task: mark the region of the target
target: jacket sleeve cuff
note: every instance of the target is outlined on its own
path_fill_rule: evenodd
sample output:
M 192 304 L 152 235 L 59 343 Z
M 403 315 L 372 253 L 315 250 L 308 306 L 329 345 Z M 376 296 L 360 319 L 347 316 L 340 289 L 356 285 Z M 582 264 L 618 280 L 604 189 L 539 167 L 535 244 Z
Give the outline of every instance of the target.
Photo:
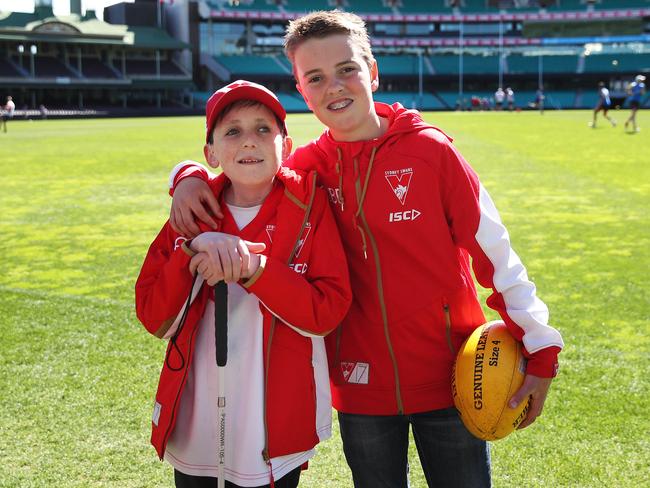
M 267 259 L 265 255 L 260 255 L 260 263 L 258 268 L 252 276 L 247 279 L 240 280 L 241 285 L 247 290 L 257 281 L 264 271 L 266 264 Z
M 181 249 L 190 257 L 194 257 L 197 253 L 196 251 L 192 250 L 190 246 L 192 241 L 192 239 L 184 241 L 181 245 Z
M 526 373 L 536 376 L 546 378 L 554 378 L 557 374 L 559 368 L 558 359 L 558 355 L 560 351 L 559 347 L 552 346 L 541 350 L 531 355 L 529 355 L 526 369 Z

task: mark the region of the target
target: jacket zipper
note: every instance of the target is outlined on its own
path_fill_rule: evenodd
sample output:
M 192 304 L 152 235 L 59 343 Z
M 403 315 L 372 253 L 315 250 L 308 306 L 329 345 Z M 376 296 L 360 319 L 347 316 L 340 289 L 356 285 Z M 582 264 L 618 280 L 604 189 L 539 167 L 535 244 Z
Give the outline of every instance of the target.
M 449 306 L 446 302 L 443 307 L 445 319 L 446 327 L 446 340 L 450 351 L 455 357 L 456 352 L 452 342 L 451 335 L 451 325 L 450 310 Z
M 267 413 L 268 381 L 270 366 L 270 362 L 271 346 L 277 318 L 273 315 L 267 345 L 264 380 L 264 389 L 263 396 L 264 400 L 263 411 L 264 439 L 264 446 L 262 452 L 262 456 L 270 470 L 270 485 L 274 487 L 274 481 L 268 441 L 268 424 Z M 290 264 L 295 256 L 300 239 L 302 236 L 311 212 L 315 195 L 316 181 L 316 172 L 314 174 L 311 186 L 310 202 L 306 205 L 300 203 L 294 196 L 287 192 L 284 193 L 297 205 L 304 210 L 304 217 L 291 253 L 286 264 Z
M 395 393 L 398 410 L 398 414 L 402 415 L 404 411 L 401 392 L 399 373 L 396 359 L 389 331 L 386 306 L 384 298 L 383 285 L 381 270 L 381 265 L 376 241 L 369 227 L 362 207 L 358 207 L 357 213 L 361 221 L 362 228 L 366 233 L 371 245 L 376 268 L 378 299 L 379 297 L 380 306 L 385 337 L 392 363 L 395 381 Z M 357 166 L 355 168 L 356 177 L 355 184 L 357 199 L 358 201 L 362 193 L 360 186 L 360 177 Z M 365 187 L 370 176 L 367 175 Z M 355 158 L 355 166 L 359 163 Z

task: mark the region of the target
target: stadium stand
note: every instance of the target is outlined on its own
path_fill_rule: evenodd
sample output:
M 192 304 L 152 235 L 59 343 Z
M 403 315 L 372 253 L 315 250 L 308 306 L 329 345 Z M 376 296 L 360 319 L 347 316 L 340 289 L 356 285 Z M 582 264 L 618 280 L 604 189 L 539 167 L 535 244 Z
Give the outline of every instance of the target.
M 63 77 L 73 78 L 76 77 L 75 73 L 66 67 L 62 62 L 57 59 L 49 57 L 36 56 L 34 59 L 35 71 L 35 76 L 46 78 Z
M 101 61 L 100 59 L 95 58 L 83 57 L 81 63 L 82 68 L 81 71 L 82 76 L 89 78 L 117 78 L 122 77 L 120 73 L 112 69 Z
M 407 14 L 416 13 L 421 13 L 425 12 L 430 13 L 452 14 L 452 9 L 443 1 L 430 2 L 426 5 L 418 0 L 401 0 L 401 3 L 397 5 L 397 10 L 401 13 Z
M 354 12 L 364 14 L 362 13 L 381 14 L 388 14 L 392 13 L 392 8 L 384 4 L 383 0 L 351 0 L 351 2 L 347 2 L 352 4 L 354 8 Z
M 601 73 L 605 74 L 622 73 L 635 74 L 638 72 L 646 72 L 650 71 L 650 54 L 593 54 L 584 57 L 584 73 Z
M 15 66 L 13 62 L 9 59 L 0 59 L 0 77 L 6 78 L 10 78 L 15 77 L 13 78 L 21 77 L 25 76 L 25 73 L 21 72 L 17 66 Z
M 91 111 L 80 111 L 87 102 L 97 106 L 123 109 L 132 106 L 147 105 L 156 107 L 177 106 L 183 100 L 185 91 L 193 87 L 192 75 L 174 61 L 174 57 L 189 46 L 155 25 L 143 25 L 109 24 L 98 19 L 93 10 L 62 16 L 54 15 L 52 7 L 44 2 L 36 7 L 32 13 L 16 12 L 0 12 L 0 49 L 5 55 L 0 64 L 0 91 L 12 95 L 18 106 L 35 110 L 41 102 L 49 107 L 74 108 L 78 110 L 53 110 L 52 114 L 98 113 Z M 155 19 L 156 4 L 151 2 L 152 13 L 151 18 Z
M 376 56 L 380 72 L 385 76 L 407 76 L 411 77 L 419 75 L 419 62 L 417 56 L 407 55 L 403 56 Z M 424 66 L 422 70 L 426 71 L 426 66 Z
M 499 56 L 495 55 L 482 56 L 478 55 L 463 55 L 463 71 L 465 74 L 480 75 L 498 72 Z M 459 62 L 459 57 L 455 55 L 441 55 L 429 57 L 436 74 L 458 75 L 460 67 Z
M 546 92 L 545 94 L 546 98 L 545 103 L 546 108 L 551 109 L 556 109 L 563 108 L 565 109 L 576 108 L 576 91 L 553 91 L 551 92 Z
M 570 55 L 554 55 L 552 56 L 543 56 L 542 61 L 542 68 L 544 73 L 551 74 L 573 74 L 577 72 L 578 60 L 578 56 Z M 539 56 L 526 56 L 519 54 L 510 54 L 505 58 L 506 72 L 510 74 L 537 74 L 539 70 Z
M 276 77 L 281 76 L 285 77 L 290 74 L 289 68 L 280 60 L 274 56 L 265 56 L 242 55 L 238 56 L 223 56 L 216 58 L 216 61 L 225 67 L 231 73 L 231 80 L 248 76 L 253 76 L 266 75 Z
M 154 77 L 158 75 L 158 70 L 155 60 L 130 59 L 126 61 L 126 70 L 124 74 L 127 76 L 141 76 Z M 161 60 L 159 64 L 159 72 L 161 76 L 186 76 L 186 74 L 177 66 L 173 62 Z
M 280 94 L 289 111 L 307 110 L 303 100 L 293 90 L 291 64 L 282 51 L 282 38 L 287 21 L 309 11 L 336 7 L 363 15 L 368 25 L 380 71 L 381 86 L 376 99 L 430 110 L 453 109 L 462 97 L 465 107 L 472 96 L 491 99 L 498 83 L 514 87 L 519 107 L 527 107 L 539 82 L 545 86 L 548 108 L 583 108 L 593 106 L 597 81 L 605 80 L 616 99 L 624 99 L 625 84 L 637 73 L 650 73 L 650 0 L 597 0 L 593 5 L 585 0 L 513 1 L 472 0 L 423 2 L 419 0 L 212 0 L 203 2 L 164 2 L 137 0 L 135 4 L 122 4 L 123 20 L 98 21 L 93 12 L 54 17 L 51 8 L 40 6 L 32 13 L 0 13 L 0 50 L 6 53 L 0 61 L 0 90 L 17 94 L 20 103 L 37 103 L 29 87 L 36 86 L 38 94 L 50 89 L 60 101 L 68 101 L 79 91 L 84 99 L 93 96 L 105 104 L 173 103 L 186 97 L 202 105 L 215 88 L 240 77 L 265 83 Z M 156 9 L 159 4 L 169 30 L 175 37 L 156 26 Z M 92 82 L 102 86 L 102 91 L 91 88 Z M 38 47 L 32 56 L 30 45 Z M 459 52 L 463 52 L 461 72 Z M 107 7 L 109 14 L 118 6 Z M 422 94 L 417 92 L 421 80 Z
M 647 0 L 617 0 L 614 2 L 609 1 L 607 2 L 597 3 L 593 6 L 597 9 L 610 9 L 614 6 L 617 8 L 646 8 L 650 6 L 650 2 Z
M 300 95 L 296 93 L 276 92 L 277 95 L 284 108 L 289 112 L 304 112 L 308 111 L 308 107 Z
M 315 10 L 328 10 L 333 8 L 332 4 L 327 0 L 310 0 L 306 1 L 294 0 L 288 0 L 284 8 L 286 11 L 293 12 L 307 12 Z

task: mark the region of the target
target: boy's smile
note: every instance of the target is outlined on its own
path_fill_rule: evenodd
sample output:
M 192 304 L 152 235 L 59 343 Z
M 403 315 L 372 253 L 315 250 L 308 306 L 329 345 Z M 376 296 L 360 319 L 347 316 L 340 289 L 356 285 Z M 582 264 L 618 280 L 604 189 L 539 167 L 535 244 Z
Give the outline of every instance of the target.
M 342 34 L 309 39 L 296 48 L 294 56 L 294 65 L 297 81 L 297 88 L 310 108 L 321 122 L 327 126 L 336 140 L 345 141 L 365 140 L 375 138 L 382 134 L 382 125 L 375 111 L 372 94 L 378 87 L 378 74 L 376 62 L 369 66 L 360 50 L 349 36 Z

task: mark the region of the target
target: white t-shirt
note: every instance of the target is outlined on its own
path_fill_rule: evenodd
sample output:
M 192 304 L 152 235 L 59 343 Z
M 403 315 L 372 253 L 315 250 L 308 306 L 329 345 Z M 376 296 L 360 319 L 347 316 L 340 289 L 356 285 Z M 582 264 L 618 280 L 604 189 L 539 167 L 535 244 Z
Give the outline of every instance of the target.
M 600 87 L 600 93 L 599 93 L 601 101 L 606 104 L 610 104 L 610 96 L 609 91 L 606 87 L 602 87 L 601 89 Z
M 264 445 L 263 402 L 263 320 L 257 297 L 248 293 L 239 284 L 228 284 L 228 357 L 225 372 L 226 409 L 225 448 L 225 479 L 243 487 L 269 484 L 269 470 L 262 456 Z M 175 427 L 167 445 L 165 458 L 175 469 L 189 475 L 217 477 L 217 395 L 218 390 L 215 345 L 214 302 L 209 300 L 202 318 L 199 323 L 192 362 L 181 400 Z M 276 480 L 308 461 L 315 453 L 314 449 L 271 459 L 273 475 Z M 241 208 L 228 205 L 239 228 L 243 228 L 254 219 L 261 207 Z

